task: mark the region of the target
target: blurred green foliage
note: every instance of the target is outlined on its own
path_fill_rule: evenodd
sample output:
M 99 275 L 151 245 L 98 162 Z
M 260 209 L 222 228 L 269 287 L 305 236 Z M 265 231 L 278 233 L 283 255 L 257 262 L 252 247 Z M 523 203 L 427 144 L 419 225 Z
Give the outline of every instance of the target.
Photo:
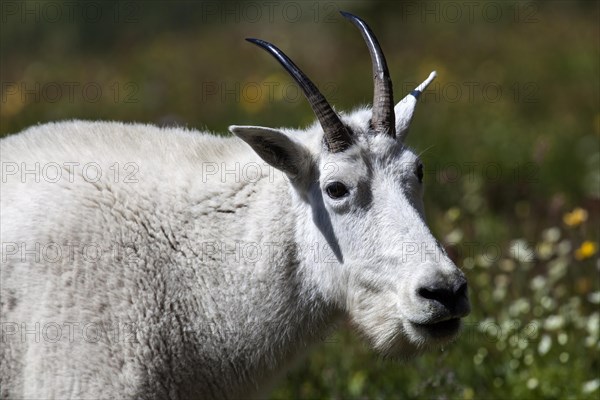
M 427 183 L 426 206 L 430 225 L 457 264 L 463 266 L 470 280 L 473 309 L 462 336 L 452 345 L 409 362 L 381 359 L 344 324 L 292 370 L 273 392 L 275 398 L 598 398 L 600 383 L 599 339 L 600 295 L 598 247 L 600 218 L 599 3 L 593 1 L 549 2 L 442 2 L 438 1 L 234 2 L 134 1 L 116 2 L 2 1 L 0 83 L 0 135 L 15 133 L 29 125 L 63 119 L 100 119 L 183 125 L 225 134 L 229 123 L 303 127 L 314 120 L 309 108 L 288 77 L 271 58 L 243 40 L 246 36 L 263 38 L 277 44 L 303 68 L 340 111 L 370 102 L 372 87 L 369 56 L 357 30 L 337 14 L 338 9 L 356 13 L 369 22 L 386 52 L 398 100 L 435 68 L 439 76 L 422 98 L 408 142 L 423 155 Z

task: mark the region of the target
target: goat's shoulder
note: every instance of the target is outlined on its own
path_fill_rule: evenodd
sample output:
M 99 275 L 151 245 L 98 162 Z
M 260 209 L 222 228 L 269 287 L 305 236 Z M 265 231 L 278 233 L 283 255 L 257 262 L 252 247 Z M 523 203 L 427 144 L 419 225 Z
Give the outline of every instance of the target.
M 218 160 L 239 154 L 248 153 L 245 145 L 236 139 L 179 127 L 167 127 L 163 128 L 148 124 L 101 121 L 70 120 L 43 124 L 31 127 L 18 134 L 6 137 L 1 141 L 3 161 L 24 161 L 30 160 L 43 161 L 59 160 L 63 158 L 88 158 L 100 163 L 106 158 L 128 158 L 132 160 L 149 160 L 155 163 L 163 161 L 176 160 L 180 163 L 186 161 L 194 161 L 198 162 Z
M 161 128 L 150 125 L 113 122 L 95 122 L 75 120 L 34 126 L 18 134 L 0 140 L 3 166 L 2 213 L 5 218 L 2 231 L 15 237 L 26 232 L 42 232 L 42 226 L 68 226 L 70 231 L 76 231 L 82 224 L 101 227 L 108 223 L 117 226 L 126 226 L 121 219 L 142 218 L 154 221 L 157 213 L 163 212 L 162 217 L 174 223 L 172 214 L 188 208 L 186 201 L 204 205 L 203 199 L 229 196 L 236 191 L 220 181 L 217 174 L 210 175 L 211 181 L 202 178 L 203 170 L 217 163 L 246 162 L 257 158 L 247 145 L 236 138 L 219 136 L 181 128 Z M 218 199 L 215 204 L 224 204 L 224 199 Z M 24 221 L 28 221 L 29 228 L 23 227 Z

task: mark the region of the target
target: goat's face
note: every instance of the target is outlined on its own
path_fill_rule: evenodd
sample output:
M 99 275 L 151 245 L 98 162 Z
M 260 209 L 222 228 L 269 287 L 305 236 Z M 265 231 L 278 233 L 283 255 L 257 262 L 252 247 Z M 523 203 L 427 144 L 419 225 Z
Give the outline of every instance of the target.
M 353 322 L 378 350 L 386 354 L 409 356 L 433 345 L 440 345 L 454 338 L 460 328 L 460 319 L 469 313 L 466 280 L 462 272 L 452 263 L 426 226 L 423 208 L 423 166 L 418 156 L 399 141 L 384 135 L 371 135 L 368 124 L 370 119 L 362 112 L 345 119 L 353 134 L 362 139 L 342 153 L 325 154 L 320 157 L 320 178 L 312 198 L 322 197 L 324 216 L 314 223 L 330 220 L 331 232 L 322 229 L 333 249 L 338 249 L 336 256 L 339 262 L 330 272 L 338 277 L 336 292 Z M 318 201 L 311 200 L 311 206 L 318 208 Z M 335 277 L 330 283 L 335 287 Z
M 332 264 L 324 256 L 309 273 L 325 295 L 348 313 L 355 324 L 377 349 L 385 354 L 411 356 L 428 347 L 443 344 L 455 337 L 460 327 L 460 319 L 469 313 L 466 279 L 461 271 L 452 263 L 424 223 L 422 165 L 416 154 L 405 146 L 404 142 L 418 97 L 435 76 L 430 77 L 394 107 L 391 84 L 384 56 L 371 31 L 361 19 L 344 13 L 346 17 L 359 27 L 366 39 L 372 56 L 375 81 L 374 105 L 372 110 L 360 110 L 340 119 L 309 79 L 276 47 L 266 42 L 251 40 L 271 53 L 297 81 L 308 99 L 320 123 L 306 132 L 283 131 L 258 127 L 230 127 L 231 131 L 247 142 L 267 162 L 286 173 L 296 194 L 295 206 L 305 211 L 305 225 L 298 228 L 300 241 L 315 238 L 326 243 L 332 254 Z

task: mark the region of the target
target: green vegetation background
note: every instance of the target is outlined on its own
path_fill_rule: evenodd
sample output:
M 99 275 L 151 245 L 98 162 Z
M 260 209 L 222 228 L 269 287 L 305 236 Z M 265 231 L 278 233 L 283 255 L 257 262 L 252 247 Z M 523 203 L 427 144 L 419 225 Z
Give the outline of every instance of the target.
M 371 102 L 370 60 L 360 34 L 336 12 L 343 9 L 362 16 L 373 27 L 387 55 L 397 100 L 435 69 L 439 76 L 421 100 L 408 142 L 425 158 L 426 206 L 430 227 L 469 277 L 473 309 L 460 340 L 408 363 L 381 359 L 343 323 L 297 364 L 274 389 L 274 398 L 599 398 L 600 370 L 598 333 L 600 296 L 598 247 L 600 218 L 599 3 L 594 1 L 498 2 L 307 1 L 278 3 L 260 2 L 137 1 L 113 2 L 2 1 L 0 48 L 0 135 L 15 133 L 33 124 L 72 118 L 145 122 L 162 125 L 176 124 L 226 134 L 229 123 L 275 126 L 305 126 L 314 119 L 308 106 L 276 62 L 243 39 L 254 36 L 275 42 L 305 70 L 340 111 Z

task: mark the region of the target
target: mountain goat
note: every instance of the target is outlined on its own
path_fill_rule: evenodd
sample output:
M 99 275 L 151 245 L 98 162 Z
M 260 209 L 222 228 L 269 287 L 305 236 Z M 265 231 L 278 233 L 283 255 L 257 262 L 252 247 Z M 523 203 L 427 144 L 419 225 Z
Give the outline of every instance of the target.
M 272 55 L 291 75 L 305 95 L 319 122 L 304 130 L 233 125 L 229 129 L 236 137 L 225 138 L 183 129 L 111 122 L 69 121 L 36 126 L 1 140 L 2 163 L 1 230 L 2 240 L 1 289 L 2 332 L 0 386 L 3 398 L 229 398 L 255 396 L 308 344 L 316 341 L 336 320 L 347 317 L 374 349 L 388 356 L 409 357 L 454 339 L 470 308 L 465 277 L 448 257 L 424 223 L 422 167 L 419 157 L 404 144 L 418 96 L 434 78 L 434 73 L 395 107 L 386 59 L 371 29 L 357 16 L 341 13 L 359 28 L 371 54 L 374 77 L 373 109 L 362 108 L 348 114 L 337 114 L 312 82 L 280 49 L 263 40 L 247 39 Z

